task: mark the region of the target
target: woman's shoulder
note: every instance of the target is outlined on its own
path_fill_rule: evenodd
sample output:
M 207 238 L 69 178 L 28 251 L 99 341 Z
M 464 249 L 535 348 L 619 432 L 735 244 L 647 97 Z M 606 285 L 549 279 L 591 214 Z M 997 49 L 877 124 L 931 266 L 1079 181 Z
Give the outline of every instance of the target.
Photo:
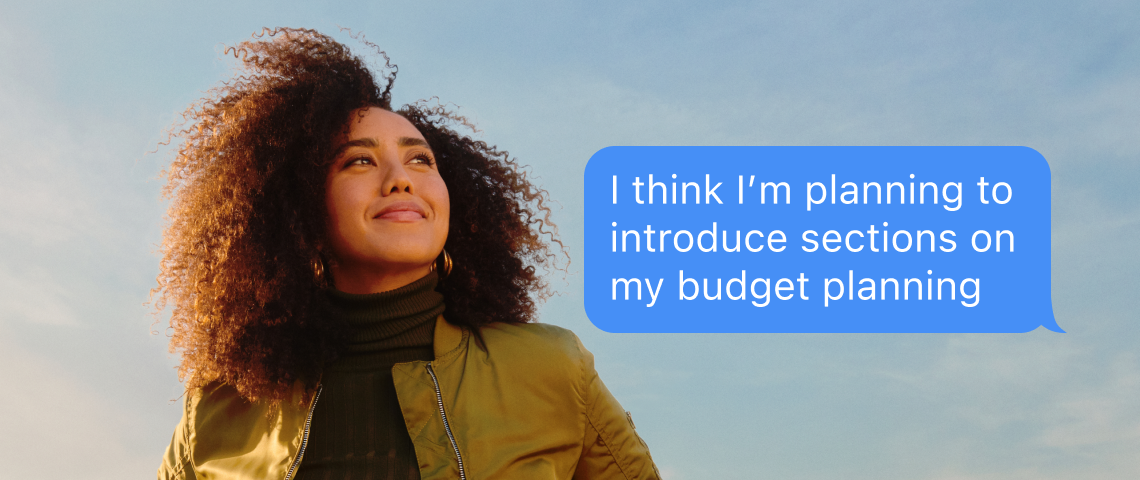
M 230 472 L 247 472 L 250 478 L 275 477 L 285 476 L 275 461 L 280 456 L 283 447 L 292 456 L 307 417 L 308 407 L 306 400 L 311 400 L 311 393 L 300 383 L 295 384 L 289 395 L 277 405 L 264 401 L 249 401 L 232 385 L 217 380 L 199 388 L 192 388 L 186 393 L 183 416 L 168 456 L 175 460 L 168 462 L 173 469 L 184 469 L 193 464 L 198 469 L 217 469 Z
M 587 373 L 593 370 L 593 357 L 582 345 L 578 338 L 572 331 L 558 326 L 541 323 L 504 323 L 500 322 L 482 326 L 479 331 L 484 345 L 480 348 L 472 345 L 472 349 L 487 357 L 488 361 L 514 369 L 525 370 L 531 374 L 543 376 L 558 375 L 580 379 Z
M 577 337 L 571 330 L 551 324 L 537 322 L 523 323 L 517 323 L 495 322 L 481 327 L 481 332 L 485 335 L 501 335 L 505 337 L 523 337 L 542 342 L 563 342 L 573 343 L 577 342 Z
M 312 398 L 313 391 L 307 388 L 300 382 L 295 383 L 290 392 L 278 403 L 261 400 L 251 401 L 241 394 L 237 388 L 225 382 L 215 381 L 202 387 L 189 390 L 186 395 L 185 414 L 189 423 L 188 427 L 200 435 L 211 432 L 217 433 L 224 432 L 274 430 L 285 424 L 303 422 L 307 407 Z
M 480 333 L 488 349 L 516 349 L 535 354 L 555 354 L 579 357 L 587 353 L 576 335 L 568 329 L 554 325 L 542 323 L 510 323 L 498 322 L 480 327 Z
M 218 408 L 246 410 L 266 406 L 261 402 L 251 402 L 242 395 L 237 388 L 230 384 L 219 380 L 214 380 L 201 387 L 188 389 L 186 393 L 187 399 L 192 408 L 198 405 L 207 403 Z

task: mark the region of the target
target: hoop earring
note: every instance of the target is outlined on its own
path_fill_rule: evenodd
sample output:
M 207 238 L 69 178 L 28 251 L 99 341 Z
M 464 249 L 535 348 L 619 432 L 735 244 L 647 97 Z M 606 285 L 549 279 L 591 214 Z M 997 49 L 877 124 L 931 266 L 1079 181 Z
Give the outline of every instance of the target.
M 325 268 L 323 259 L 318 257 L 312 261 L 312 267 L 314 272 L 315 278 L 318 283 L 323 283 L 325 279 Z
M 452 259 L 446 250 L 443 250 L 441 255 L 431 266 L 431 271 L 438 271 L 438 276 L 441 281 L 448 276 L 452 270 L 453 264 Z

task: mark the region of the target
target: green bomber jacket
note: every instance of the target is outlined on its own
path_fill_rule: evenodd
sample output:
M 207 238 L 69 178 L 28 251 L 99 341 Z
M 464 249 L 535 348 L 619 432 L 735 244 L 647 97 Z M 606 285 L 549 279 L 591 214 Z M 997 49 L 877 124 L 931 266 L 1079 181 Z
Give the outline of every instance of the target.
M 632 420 L 602 383 L 593 367 L 593 357 L 571 331 L 547 324 L 492 324 L 481 328 L 485 349 L 478 346 L 469 331 L 446 322 L 441 315 L 436 322 L 433 346 L 436 359 L 396 364 L 392 371 L 400 407 L 413 444 L 422 479 L 660 479 L 644 441 L 636 434 Z M 213 384 L 185 395 L 183 415 L 158 471 L 158 479 L 218 479 L 222 480 L 291 479 L 303 459 L 313 408 L 319 400 L 320 388 L 311 393 L 300 386 L 274 411 L 263 403 L 246 401 L 229 385 Z

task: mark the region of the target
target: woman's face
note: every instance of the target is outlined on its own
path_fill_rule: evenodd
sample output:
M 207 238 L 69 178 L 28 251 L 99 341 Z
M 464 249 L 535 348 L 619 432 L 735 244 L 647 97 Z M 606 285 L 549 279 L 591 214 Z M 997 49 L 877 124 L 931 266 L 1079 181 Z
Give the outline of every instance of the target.
M 448 232 L 450 207 L 448 190 L 439 174 L 433 154 L 420 132 L 405 118 L 392 112 L 373 107 L 365 110 L 362 116 L 352 114 L 347 137 L 340 140 L 335 158 L 328 172 L 326 186 L 331 245 L 336 262 L 331 268 L 336 288 L 349 293 L 372 293 L 394 289 L 412 282 L 429 273 L 431 265 L 443 249 Z

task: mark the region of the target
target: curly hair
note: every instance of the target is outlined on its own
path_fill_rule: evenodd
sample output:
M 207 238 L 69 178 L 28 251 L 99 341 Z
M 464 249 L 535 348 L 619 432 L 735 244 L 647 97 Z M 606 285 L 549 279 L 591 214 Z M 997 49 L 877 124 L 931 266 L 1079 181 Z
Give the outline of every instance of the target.
M 171 129 L 167 142 L 179 142 L 178 152 L 165 174 L 164 198 L 171 199 L 163 238 L 161 263 L 154 294 L 156 314 L 170 307 L 171 352 L 180 354 L 179 376 L 190 390 L 214 381 L 229 383 L 248 399 L 280 402 L 296 381 L 314 388 L 322 368 L 336 358 L 348 336 L 347 327 L 326 317 L 327 297 L 318 293 L 332 286 L 322 267 L 329 259 L 325 182 L 337 139 L 347 134 L 350 118 L 368 106 L 391 110 L 391 90 L 397 70 L 384 53 L 366 41 L 384 60 L 380 87 L 363 59 L 330 37 L 312 30 L 279 28 L 255 34 L 253 38 L 224 50 L 239 60 L 242 73 L 213 89 L 183 113 L 183 121 Z M 560 244 L 550 216 L 547 193 L 531 183 L 508 153 L 456 133 L 451 126 L 468 122 L 439 106 L 418 102 L 396 110 L 422 133 L 435 155 L 451 199 L 449 234 L 444 248 L 455 258 L 453 271 L 437 288 L 445 296 L 446 321 L 475 330 L 492 322 L 525 322 L 533 320 L 537 301 L 550 293 L 535 267 L 549 264 L 555 258 L 546 240 Z

